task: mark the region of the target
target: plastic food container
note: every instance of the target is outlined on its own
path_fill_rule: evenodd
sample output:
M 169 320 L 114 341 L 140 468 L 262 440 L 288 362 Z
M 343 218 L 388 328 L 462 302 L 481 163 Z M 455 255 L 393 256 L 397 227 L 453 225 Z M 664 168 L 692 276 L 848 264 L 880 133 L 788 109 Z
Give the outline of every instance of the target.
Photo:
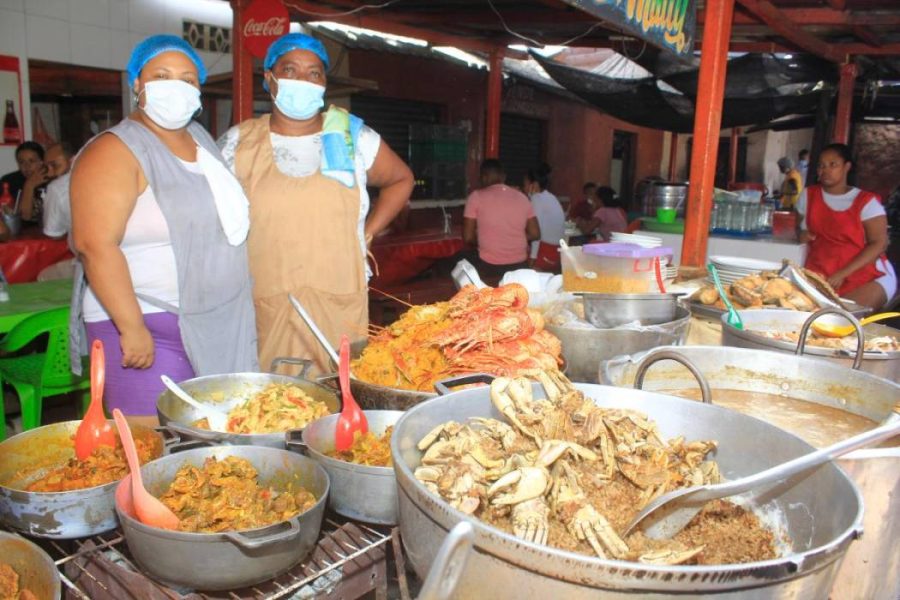
M 662 271 L 672 253 L 671 247 L 646 248 L 632 244 L 604 243 L 572 248 L 562 254 L 563 290 L 573 292 L 588 292 L 612 294 L 639 294 L 663 292 Z M 572 262 L 577 262 L 578 269 Z

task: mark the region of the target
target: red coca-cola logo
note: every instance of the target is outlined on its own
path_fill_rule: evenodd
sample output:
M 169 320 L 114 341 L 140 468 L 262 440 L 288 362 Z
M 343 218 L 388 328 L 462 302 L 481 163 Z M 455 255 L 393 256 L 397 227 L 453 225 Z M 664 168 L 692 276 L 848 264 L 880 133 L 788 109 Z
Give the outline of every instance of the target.
M 287 10 L 280 0 L 255 0 L 248 7 L 243 15 L 243 24 L 241 32 L 245 49 L 258 58 L 263 58 L 272 42 L 289 31 L 289 15 Z

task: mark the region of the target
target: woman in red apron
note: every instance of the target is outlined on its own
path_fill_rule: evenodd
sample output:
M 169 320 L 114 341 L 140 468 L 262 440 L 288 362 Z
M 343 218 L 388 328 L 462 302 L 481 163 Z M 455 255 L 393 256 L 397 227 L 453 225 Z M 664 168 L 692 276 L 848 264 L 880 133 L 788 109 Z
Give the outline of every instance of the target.
M 842 144 L 833 144 L 826 147 L 820 155 L 817 170 L 819 183 L 804 190 L 797 206 L 802 218 L 800 240 L 809 244 L 805 267 L 824 275 L 841 296 L 877 310 L 896 292 L 896 277 L 884 254 L 888 244 L 887 221 L 885 212 L 877 195 L 848 185 L 847 176 L 852 164 L 848 147 Z

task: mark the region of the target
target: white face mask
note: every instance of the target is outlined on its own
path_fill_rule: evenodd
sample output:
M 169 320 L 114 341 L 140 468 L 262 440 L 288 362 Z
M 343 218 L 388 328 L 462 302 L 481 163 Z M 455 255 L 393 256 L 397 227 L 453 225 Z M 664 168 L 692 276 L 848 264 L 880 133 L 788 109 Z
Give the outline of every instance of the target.
M 278 89 L 274 101 L 281 113 L 290 118 L 298 120 L 310 119 L 318 113 L 324 105 L 324 99 L 325 87 L 304 80 L 276 79 Z
M 180 80 L 158 80 L 146 83 L 143 89 L 145 104 L 142 108 L 143 112 L 155 123 L 163 128 L 172 130 L 182 128 L 188 124 L 193 116 L 201 107 L 200 90 L 187 82 Z

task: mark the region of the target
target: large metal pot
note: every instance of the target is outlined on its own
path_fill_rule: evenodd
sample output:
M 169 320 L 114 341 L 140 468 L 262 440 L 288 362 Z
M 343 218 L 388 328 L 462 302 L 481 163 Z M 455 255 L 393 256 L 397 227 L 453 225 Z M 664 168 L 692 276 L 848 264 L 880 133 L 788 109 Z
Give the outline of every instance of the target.
M 606 329 L 553 325 L 549 323 L 544 327 L 562 341 L 562 354 L 567 366 L 566 375 L 573 381 L 587 383 L 598 383 L 598 369 L 601 361 L 623 354 L 631 354 L 664 345 L 679 345 L 685 342 L 691 319 L 690 311 L 678 305 L 673 320 L 667 323 L 636 328 L 620 328 Z
M 643 294 L 608 294 L 582 293 L 586 320 L 598 328 L 612 328 L 638 321 L 642 325 L 652 325 L 670 322 L 675 319 L 678 295 L 669 293 Z
M 283 489 L 288 482 L 305 487 L 319 499 L 313 507 L 287 521 L 259 529 L 236 532 L 210 533 L 195 533 L 165 530 L 145 525 L 135 518 L 126 499 L 130 494 L 130 475 L 123 480 L 116 492 L 116 508 L 130 552 L 141 569 L 154 579 L 169 585 L 212 591 L 239 588 L 273 578 L 294 566 L 314 547 L 319 534 L 329 488 L 328 477 L 323 468 L 313 460 L 293 452 L 274 448 L 251 446 L 217 446 L 191 450 L 168 456 L 144 465 L 141 471 L 144 485 L 151 494 L 159 496 L 164 493 L 180 468 L 187 463 L 200 467 L 208 457 L 225 458 L 232 455 L 246 459 L 257 469 L 260 485 Z
M 23 432 L 0 443 L 0 522 L 12 528 L 32 536 L 60 539 L 81 538 L 114 529 L 117 523 L 114 507 L 115 482 L 90 488 L 61 492 L 28 492 L 23 489 L 50 470 L 63 465 L 75 455 L 72 439 L 81 421 L 67 421 L 44 426 Z M 158 447 L 157 457 L 163 454 L 164 443 L 161 435 L 148 427 L 132 425 L 134 436 L 144 438 Z M 37 471 L 37 464 L 47 467 Z
M 667 353 L 673 353 L 687 358 L 709 383 L 714 404 L 719 395 L 732 390 L 779 395 L 833 407 L 881 422 L 890 414 L 892 405 L 900 396 L 900 386 L 887 380 L 822 360 L 742 348 L 707 346 L 672 346 L 633 356 L 618 357 L 601 365 L 601 382 L 620 386 L 632 386 L 640 364 Z M 900 530 L 900 447 L 862 450 L 840 458 L 838 463 L 859 485 L 866 507 L 864 521 L 865 535 L 851 547 L 842 564 L 832 598 L 900 598 L 900 557 L 896 545 Z M 696 379 L 684 367 L 674 362 L 669 361 L 652 366 L 645 374 L 643 389 L 657 392 L 679 392 L 697 389 Z M 768 442 L 760 441 L 760 448 Z
M 0 531 L 0 561 L 9 565 L 19 576 L 19 585 L 20 591 L 26 589 L 34 594 L 38 600 L 58 600 L 61 595 L 61 582 L 59 573 L 53 560 L 43 550 L 33 543 L 17 535 Z
M 799 332 L 812 317 L 812 313 L 787 310 L 739 311 L 744 324 L 744 329 L 740 330 L 728 324 L 725 315 L 721 316 L 722 326 L 722 345 L 773 351 L 793 354 L 798 352 L 798 344 L 766 338 L 760 331 Z M 900 352 L 864 352 L 860 368 L 864 371 L 900 383 Z M 820 359 L 850 367 L 854 365 L 854 357 L 840 350 L 818 347 L 806 343 L 801 353 Z M 888 335 L 900 338 L 900 330 L 876 323 L 865 326 L 864 331 L 870 336 Z M 847 323 L 842 319 L 828 313 L 837 309 L 824 309 L 813 314 L 825 314 L 821 321 L 842 325 Z
M 341 412 L 341 405 L 337 392 L 333 389 L 305 379 L 269 373 L 236 373 L 207 376 L 189 379 L 178 384 L 200 403 L 209 405 L 226 412 L 244 403 L 267 386 L 274 384 L 288 384 L 298 386 L 310 397 L 325 403 L 331 413 Z M 191 424 L 205 416 L 166 389 L 157 399 L 157 411 L 160 423 L 183 437 L 226 445 L 248 445 L 285 448 L 285 433 L 243 434 L 220 432 L 195 427 Z
M 351 377 L 350 383 L 353 396 L 361 408 L 368 410 L 395 410 L 404 411 L 436 395 L 431 392 L 414 391 L 388 387 L 370 383 Z M 368 340 L 361 340 L 351 344 L 351 357 L 355 359 L 359 357 L 368 344 Z M 323 378 L 319 381 L 331 380 L 336 386 L 337 374 Z M 338 365 L 331 365 L 336 369 Z
M 415 445 L 432 427 L 449 420 L 463 421 L 474 416 L 502 418 L 491 404 L 486 387 L 454 392 L 421 405 L 407 412 L 396 425 L 392 447 L 399 492 L 401 534 L 411 563 L 421 577 L 437 554 L 441 538 L 458 522 L 470 519 L 476 531 L 475 551 L 470 558 L 456 595 L 461 598 L 481 597 L 488 584 L 492 598 L 517 600 L 559 598 L 571 600 L 602 598 L 682 598 L 712 595 L 721 598 L 825 598 L 845 550 L 861 530 L 862 501 L 853 483 L 839 468 L 829 463 L 802 480 L 791 480 L 768 492 L 758 503 L 774 506 L 783 514 L 793 547 L 792 553 L 778 559 L 738 565 L 696 566 L 655 566 L 596 558 L 523 541 L 456 510 L 430 492 L 412 475 L 422 456 Z M 576 385 L 601 407 L 628 407 L 643 411 L 658 423 L 661 433 L 667 438 L 683 435 L 690 439 L 715 439 L 721 442 L 715 457 L 725 477 L 734 478 L 750 474 L 811 451 L 811 447 L 798 438 L 761 421 L 719 407 L 636 390 L 584 384 Z M 534 383 L 534 394 L 543 398 L 543 390 Z
M 314 421 L 302 431 L 302 450 L 322 465 L 329 476 L 331 487 L 329 498 L 329 507 L 336 512 L 352 519 L 383 525 L 395 525 L 397 521 L 397 500 L 396 479 L 392 467 L 365 466 L 336 459 L 325 454 L 334 450 L 335 426 L 340 415 L 330 415 Z M 365 410 L 370 432 L 380 436 L 402 416 L 403 411 Z

